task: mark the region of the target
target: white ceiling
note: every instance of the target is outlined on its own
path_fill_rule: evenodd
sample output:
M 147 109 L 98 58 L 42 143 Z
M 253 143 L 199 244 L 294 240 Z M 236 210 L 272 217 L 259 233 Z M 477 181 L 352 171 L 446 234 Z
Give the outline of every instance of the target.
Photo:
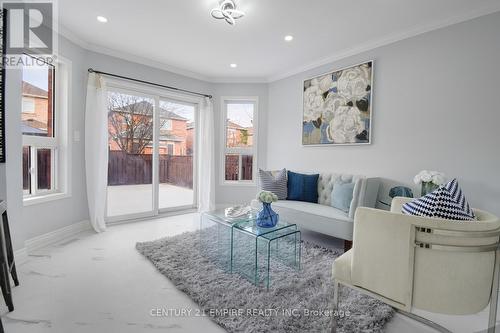
M 248 14 L 238 21 L 234 27 L 209 16 L 210 9 L 217 5 L 218 0 L 61 0 L 59 4 L 60 21 L 62 33 L 90 49 L 114 55 L 211 81 L 270 81 L 359 52 L 424 32 L 500 10 L 500 0 L 270 0 L 237 0 L 238 6 Z M 96 15 L 106 16 L 109 20 L 107 24 L 97 23 Z M 290 33 L 295 38 L 290 44 L 282 39 Z M 238 67 L 234 69 L 229 67 L 229 63 L 237 63 Z

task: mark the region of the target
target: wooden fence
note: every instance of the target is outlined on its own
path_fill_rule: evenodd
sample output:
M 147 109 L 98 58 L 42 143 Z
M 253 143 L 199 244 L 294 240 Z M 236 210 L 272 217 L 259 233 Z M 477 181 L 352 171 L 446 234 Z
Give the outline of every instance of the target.
M 110 151 L 108 162 L 108 186 L 120 185 L 147 184 L 152 184 L 152 154 L 130 154 L 120 151 Z M 192 189 L 193 185 L 193 160 L 192 156 L 175 156 L 162 154 L 159 158 L 159 177 L 160 183 L 167 183 Z
M 22 169 L 23 171 L 23 190 L 30 190 L 30 148 L 26 146 L 23 149 Z
M 225 180 L 230 181 L 236 181 L 240 179 L 238 179 L 239 167 L 239 155 L 233 155 L 229 154 L 225 156 Z M 241 180 L 252 180 L 252 176 L 253 172 L 252 168 L 253 164 L 253 156 L 249 155 L 242 155 L 241 158 L 242 165 L 241 170 L 242 173 Z
M 51 190 L 51 157 L 52 151 L 49 149 L 38 149 L 36 154 L 37 162 L 37 184 L 38 190 Z M 30 191 L 31 175 L 30 169 L 32 164 L 31 162 L 30 149 L 28 146 L 24 146 L 23 149 L 22 161 L 23 179 L 23 190 Z

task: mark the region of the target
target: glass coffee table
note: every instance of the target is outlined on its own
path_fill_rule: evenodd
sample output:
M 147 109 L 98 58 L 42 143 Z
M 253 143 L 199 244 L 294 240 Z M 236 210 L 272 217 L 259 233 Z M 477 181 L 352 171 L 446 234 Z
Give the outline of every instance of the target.
M 301 233 L 296 224 L 290 224 L 281 219 L 275 227 L 269 228 L 257 227 L 255 222 L 257 211 L 253 211 L 245 216 L 234 219 L 226 217 L 223 210 L 203 213 L 201 217 L 200 251 L 223 269 L 231 273 L 237 273 L 257 285 L 264 284 L 268 289 L 271 283 L 272 269 L 285 266 L 299 270 L 301 258 Z

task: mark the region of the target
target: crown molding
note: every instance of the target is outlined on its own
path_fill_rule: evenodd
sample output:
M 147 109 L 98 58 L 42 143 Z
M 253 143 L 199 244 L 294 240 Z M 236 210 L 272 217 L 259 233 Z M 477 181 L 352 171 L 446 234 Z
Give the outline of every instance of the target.
M 203 81 L 208 82 L 215 82 L 214 78 L 209 77 L 193 72 L 179 68 L 144 57 L 122 52 L 101 46 L 88 42 L 80 37 L 65 26 L 59 23 L 58 26 L 58 33 L 67 39 L 85 50 L 110 56 L 132 62 L 163 70 L 171 72 L 180 75 Z
M 407 39 L 432 31 L 470 20 L 500 11 L 500 2 L 493 5 L 480 8 L 474 11 L 437 21 L 427 24 L 419 25 L 405 31 L 388 35 L 378 39 L 371 40 L 352 48 L 348 48 L 332 54 L 326 57 L 293 69 L 277 73 L 267 77 L 212 77 L 204 75 L 141 56 L 126 53 L 105 47 L 90 43 L 80 37 L 59 23 L 59 34 L 86 50 L 110 56 L 174 73 L 180 75 L 210 83 L 271 83 L 331 63 L 400 41 Z
M 498 4 L 460 15 L 428 24 L 417 26 L 403 32 L 392 34 L 382 38 L 369 41 L 353 48 L 348 48 L 324 58 L 297 68 L 270 76 L 267 81 L 269 83 L 280 80 L 331 63 L 353 56 L 384 46 L 429 32 L 470 20 L 500 11 L 500 1 Z
M 80 47 L 88 51 L 106 55 L 132 62 L 159 69 L 187 77 L 210 83 L 267 83 L 267 78 L 261 77 L 210 77 L 176 67 L 144 57 L 126 53 L 94 44 L 88 42 L 82 39 L 66 27 L 59 23 L 58 28 L 59 34 Z
M 109 48 L 98 45 L 93 44 L 89 44 L 88 50 L 92 52 L 98 53 L 110 56 L 132 62 L 167 71 L 176 74 L 206 82 L 212 82 L 213 78 L 197 73 L 187 70 L 172 66 L 165 63 L 150 59 L 146 57 L 136 55 L 119 51 Z
M 89 46 L 89 43 L 79 37 L 74 33 L 66 27 L 60 23 L 56 23 L 58 24 L 57 31 L 59 35 L 63 37 L 84 49 L 88 50 Z
M 170 65 L 144 57 L 122 52 L 112 49 L 89 43 L 86 48 L 89 51 L 110 56 L 132 62 L 155 68 L 170 72 L 176 74 L 191 78 L 210 83 L 268 83 L 268 78 L 250 77 L 215 77 L 205 76 L 201 74 Z
M 249 84 L 254 83 L 267 83 L 269 82 L 268 78 L 264 77 L 214 77 L 216 78 L 211 78 L 211 83 L 223 84 L 236 83 L 245 84 L 245 83 Z

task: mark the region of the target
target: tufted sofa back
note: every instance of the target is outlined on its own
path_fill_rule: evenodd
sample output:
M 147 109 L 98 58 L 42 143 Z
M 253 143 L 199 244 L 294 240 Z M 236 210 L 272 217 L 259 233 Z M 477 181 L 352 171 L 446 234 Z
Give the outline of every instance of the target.
M 333 186 L 336 182 L 349 183 L 354 182 L 355 184 L 353 192 L 353 199 L 350 208 L 349 215 L 352 219 L 354 217 L 354 213 L 357 207 L 363 205 L 365 201 L 364 197 L 366 192 L 366 177 L 359 175 L 355 175 L 332 173 L 320 173 L 318 180 L 318 203 L 324 205 L 331 205 L 331 198 Z M 378 191 L 378 184 L 377 189 Z

